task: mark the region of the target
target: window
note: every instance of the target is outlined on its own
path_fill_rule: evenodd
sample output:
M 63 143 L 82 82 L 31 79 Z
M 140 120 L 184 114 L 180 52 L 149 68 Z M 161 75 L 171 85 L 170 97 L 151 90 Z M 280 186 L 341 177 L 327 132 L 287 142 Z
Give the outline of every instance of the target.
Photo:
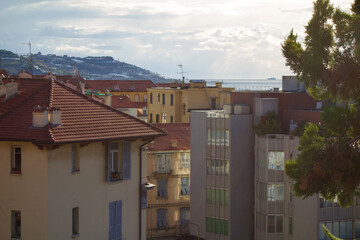
M 190 166 L 190 153 L 188 152 L 183 152 L 185 153 L 181 153 L 181 168 L 189 168 Z
M 346 239 L 353 239 L 353 225 L 352 227 L 353 222 L 352 220 L 348 220 L 346 223 Z
M 206 220 L 206 232 L 214 233 L 224 235 L 228 235 L 228 220 L 213 218 L 207 217 Z
M 184 208 L 180 208 L 180 220 L 184 220 L 189 221 L 190 217 L 190 208 L 186 207 L 182 207 Z
M 79 150 L 77 145 L 75 144 L 73 144 L 72 147 L 72 172 L 79 172 L 80 170 L 80 165 Z
M 360 220 L 355 220 L 355 238 L 360 238 Z
M 72 235 L 74 236 L 78 236 L 79 234 L 79 207 L 76 207 L 72 209 Z
M 157 154 L 157 160 L 158 172 L 161 173 L 169 173 L 171 170 L 171 153 L 167 154 Z
M 159 114 L 156 114 L 156 123 L 159 123 Z
M 283 201 L 284 199 L 284 185 L 282 184 L 268 184 L 268 201 L 272 201 L 270 202 L 277 201 Z
M 319 199 L 319 204 L 320 208 L 324 208 L 325 206 L 325 200 L 320 194 Z
M 173 94 L 170 94 L 170 105 L 173 106 L 174 104 L 174 98 Z
M 162 105 L 165 105 L 165 94 L 162 94 Z
M 119 143 L 115 142 L 116 143 L 110 143 L 108 146 L 108 182 L 117 181 L 123 179 L 130 179 L 131 177 L 131 143 L 127 141 L 124 141 Z
M 293 232 L 293 218 L 291 217 L 289 217 L 289 235 L 292 236 Z
M 164 178 L 158 178 L 157 183 L 157 187 L 158 191 L 157 193 L 158 197 L 166 197 L 167 195 L 167 180 Z
M 139 95 L 137 94 L 135 94 L 134 99 L 135 102 L 139 102 Z
M 21 174 L 21 160 L 22 158 L 21 147 L 17 146 L 12 146 L 11 166 L 11 173 L 14 174 Z
M 258 198 L 262 199 L 266 199 L 266 184 L 262 182 L 258 182 L 257 190 Z
M 154 103 L 153 102 L 153 95 L 154 94 L 150 93 L 150 104 Z M 144 98 L 144 100 L 145 100 L 145 99 Z
M 183 115 L 186 115 L 186 104 L 183 104 Z
M 173 123 L 174 121 L 173 116 L 170 116 L 170 122 Z
M 346 227 L 346 222 L 344 221 L 340 221 L 340 229 L 339 233 L 340 231 L 340 235 L 339 237 L 343 239 L 345 239 L 346 233 L 345 229 Z
M 282 233 L 283 231 L 283 216 L 273 216 L 269 215 L 268 218 L 268 233 Z
M 157 212 L 157 226 L 160 227 L 166 227 L 167 225 L 167 209 L 158 209 Z
M 21 237 L 21 212 L 19 211 L 11 211 L 11 238 L 18 239 L 22 238 Z
M 153 121 L 153 114 L 151 112 L 149 115 L 149 122 L 152 123 Z
M 269 162 L 268 169 L 284 170 L 284 152 L 268 152 L 268 160 Z
M 190 194 L 189 183 L 189 178 L 181 178 L 181 195 L 188 195 Z
M 161 123 L 166 123 L 166 113 L 162 113 L 162 116 Z
M 158 93 L 157 99 L 158 97 L 158 102 L 160 102 L 160 93 Z
M 122 238 L 122 201 L 115 201 L 109 203 L 109 240 L 121 240 Z
M 213 204 L 217 205 L 228 206 L 229 204 L 229 193 L 228 189 L 206 188 L 206 203 L 209 204 Z
M 332 232 L 335 237 L 339 237 L 339 223 L 340 222 L 337 221 L 333 222 L 333 232 Z

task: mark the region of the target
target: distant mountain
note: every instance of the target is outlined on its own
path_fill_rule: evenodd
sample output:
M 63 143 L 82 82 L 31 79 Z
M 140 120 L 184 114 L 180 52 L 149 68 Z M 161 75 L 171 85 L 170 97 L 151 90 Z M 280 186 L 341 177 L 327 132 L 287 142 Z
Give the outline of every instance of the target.
M 128 79 L 145 80 L 151 80 L 158 83 L 165 82 L 170 82 L 174 80 L 160 75 L 133 65 L 118 61 L 109 56 L 99 57 L 71 57 L 66 55 L 58 56 L 53 54 L 43 55 L 40 52 L 36 54 L 32 54 L 32 74 L 37 75 L 45 74 L 51 72 L 57 75 L 72 75 L 76 70 L 84 79 L 91 80 Z M 22 70 L 25 70 L 31 72 L 29 55 L 19 55 L 7 50 L 0 50 L 0 69 L 5 69 L 10 75 L 15 75 Z

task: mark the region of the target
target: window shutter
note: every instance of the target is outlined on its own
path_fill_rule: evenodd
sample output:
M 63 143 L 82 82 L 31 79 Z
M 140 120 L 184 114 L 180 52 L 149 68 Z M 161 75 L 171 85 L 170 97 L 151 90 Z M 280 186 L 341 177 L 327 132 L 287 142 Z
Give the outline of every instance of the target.
M 116 204 L 116 240 L 122 240 L 122 201 L 117 201 Z
M 130 179 L 131 177 L 131 143 L 126 141 L 124 141 L 123 144 L 123 179 Z
M 116 221 L 116 215 L 115 202 L 110 202 L 109 205 L 109 240 L 116 240 L 116 225 L 115 227 Z
M 115 150 L 118 149 L 118 143 L 114 142 L 116 143 L 109 143 L 108 146 L 108 152 L 107 150 L 108 154 L 107 153 L 108 157 L 108 161 L 107 159 L 108 165 L 107 163 L 108 168 L 107 173 L 107 181 L 110 182 L 111 180 L 111 175 L 112 161 L 112 157 L 111 150 Z
M 163 179 L 163 196 L 167 196 L 167 183 L 166 179 Z

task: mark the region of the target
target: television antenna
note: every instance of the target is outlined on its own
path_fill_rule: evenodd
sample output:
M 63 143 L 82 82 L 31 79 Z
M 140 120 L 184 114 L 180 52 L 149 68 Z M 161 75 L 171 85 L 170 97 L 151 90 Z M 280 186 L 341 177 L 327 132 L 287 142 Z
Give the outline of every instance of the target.
M 29 43 L 22 43 L 29 46 L 29 50 L 30 64 L 29 62 L 30 68 L 30 73 L 33 74 L 33 64 L 32 57 L 31 46 L 31 42 L 27 42 Z

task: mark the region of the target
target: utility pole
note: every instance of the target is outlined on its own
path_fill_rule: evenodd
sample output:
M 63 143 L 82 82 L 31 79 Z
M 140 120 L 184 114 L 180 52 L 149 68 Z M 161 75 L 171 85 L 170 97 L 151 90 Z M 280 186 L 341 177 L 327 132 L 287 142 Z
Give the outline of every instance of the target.
M 27 42 L 29 43 L 24 43 L 24 44 L 29 46 L 29 61 L 30 69 L 30 73 L 33 74 L 33 64 L 32 57 L 31 46 L 31 42 Z

